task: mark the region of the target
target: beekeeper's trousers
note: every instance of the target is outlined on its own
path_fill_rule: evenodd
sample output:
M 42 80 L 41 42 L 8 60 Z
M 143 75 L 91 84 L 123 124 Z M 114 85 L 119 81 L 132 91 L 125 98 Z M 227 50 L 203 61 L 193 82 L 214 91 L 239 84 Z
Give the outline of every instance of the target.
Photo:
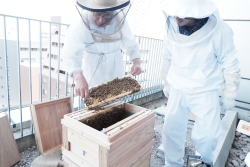
M 209 91 L 197 94 L 186 94 L 172 87 L 170 91 L 170 95 L 168 101 L 167 109 L 165 115 L 164 126 L 163 128 L 162 139 L 165 155 L 165 165 L 172 167 L 183 167 L 184 162 L 183 158 L 185 149 L 185 142 L 187 127 L 190 111 L 196 116 L 194 125 L 192 131 L 192 136 L 191 136 L 195 146 L 195 148 L 201 155 L 204 162 L 209 163 L 213 163 L 213 152 L 215 149 L 218 142 L 218 139 L 221 134 L 221 124 L 219 102 L 219 95 L 217 90 Z

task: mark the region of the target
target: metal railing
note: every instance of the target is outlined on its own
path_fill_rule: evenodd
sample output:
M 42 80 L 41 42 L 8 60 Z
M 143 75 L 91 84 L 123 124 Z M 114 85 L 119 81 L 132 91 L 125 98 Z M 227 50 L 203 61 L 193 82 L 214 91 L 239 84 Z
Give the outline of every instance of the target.
M 63 43 L 64 33 L 69 25 L 65 24 L 26 18 L 19 17 L 0 14 L 0 112 L 7 112 L 9 120 L 14 132 L 15 138 L 20 138 L 33 133 L 33 129 L 29 109 L 30 104 L 34 104 L 68 96 L 73 98 L 75 111 L 81 108 L 81 99 L 74 94 L 74 87 L 71 86 L 74 82 L 62 68 L 61 55 L 61 43 Z M 120 99 L 126 102 L 135 100 L 162 90 L 161 80 L 159 74 L 160 66 L 160 57 L 162 45 L 162 41 L 156 39 L 141 37 L 137 36 L 136 39 L 139 42 L 142 59 L 141 57 L 142 74 L 134 78 L 140 82 L 143 88 L 141 91 Z M 130 71 L 131 63 L 128 56 L 124 55 L 124 67 L 127 74 Z M 24 63 L 23 60 L 29 60 Z

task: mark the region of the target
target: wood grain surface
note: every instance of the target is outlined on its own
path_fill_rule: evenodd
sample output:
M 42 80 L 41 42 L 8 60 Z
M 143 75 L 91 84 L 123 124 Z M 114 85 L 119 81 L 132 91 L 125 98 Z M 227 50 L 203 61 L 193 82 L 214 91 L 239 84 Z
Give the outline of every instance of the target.
M 21 159 L 17 146 L 16 142 L 13 135 L 12 129 L 11 129 L 9 121 L 8 122 L 7 114 L 3 113 L 0 113 L 0 167 L 9 167 L 15 164 L 21 160 Z
M 35 133 L 36 140 L 39 154 L 41 154 L 54 148 L 58 147 L 62 145 L 62 129 L 61 120 L 65 114 L 69 114 L 72 110 L 71 99 L 72 98 L 68 97 L 67 98 L 59 99 L 52 101 L 34 105 L 31 105 L 32 120 L 33 122 Z

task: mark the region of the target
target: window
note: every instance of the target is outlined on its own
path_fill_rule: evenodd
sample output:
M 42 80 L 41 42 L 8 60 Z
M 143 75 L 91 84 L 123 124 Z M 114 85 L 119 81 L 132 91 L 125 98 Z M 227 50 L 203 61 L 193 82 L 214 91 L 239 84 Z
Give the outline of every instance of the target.
M 44 95 L 47 95 L 47 90 L 43 89 L 43 91 L 42 91 Z
M 31 48 L 31 51 L 38 51 L 40 49 L 36 48 Z
M 43 69 L 51 69 L 53 71 L 56 69 L 52 67 L 49 68 L 49 66 L 43 65 Z
M 60 47 L 63 48 L 64 44 L 65 43 L 60 43 Z
M 44 84 L 45 83 L 46 85 L 47 81 L 47 78 L 43 78 L 42 80 Z
M 42 51 L 47 51 L 47 48 L 42 48 Z
M 65 71 L 61 70 L 59 70 L 59 73 L 64 74 L 65 74 Z
M 56 42 L 52 42 L 52 46 L 56 46 L 57 48 L 58 44 L 57 42 Z
M 56 55 L 54 55 L 54 59 L 57 60 L 58 58 L 58 56 Z
M 20 48 L 20 51 L 28 51 L 28 48 Z
M 51 58 L 57 60 L 58 56 L 57 55 L 51 54 Z M 48 56 L 46 57 L 49 57 L 49 53 Z
M 44 70 L 45 69 L 49 69 L 49 67 L 45 65 L 43 65 Z
M 36 59 L 34 58 L 28 59 L 30 58 L 21 58 L 21 62 L 29 61 L 28 62 L 30 61 L 35 62 Z

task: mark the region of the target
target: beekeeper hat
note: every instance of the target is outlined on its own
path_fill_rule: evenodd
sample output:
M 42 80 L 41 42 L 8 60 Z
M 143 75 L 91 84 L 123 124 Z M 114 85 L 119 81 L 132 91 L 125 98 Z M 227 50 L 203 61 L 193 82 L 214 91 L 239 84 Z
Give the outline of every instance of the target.
M 130 0 L 77 0 L 77 5 L 81 7 L 83 9 L 94 12 L 100 12 L 111 11 L 123 8 L 130 4 Z
M 218 9 L 217 8 L 214 2 L 210 0 L 160 0 L 160 4 L 159 4 L 161 8 L 167 16 L 168 15 L 173 16 L 177 16 L 182 18 L 187 17 L 200 18 L 204 18 L 209 16 Z

